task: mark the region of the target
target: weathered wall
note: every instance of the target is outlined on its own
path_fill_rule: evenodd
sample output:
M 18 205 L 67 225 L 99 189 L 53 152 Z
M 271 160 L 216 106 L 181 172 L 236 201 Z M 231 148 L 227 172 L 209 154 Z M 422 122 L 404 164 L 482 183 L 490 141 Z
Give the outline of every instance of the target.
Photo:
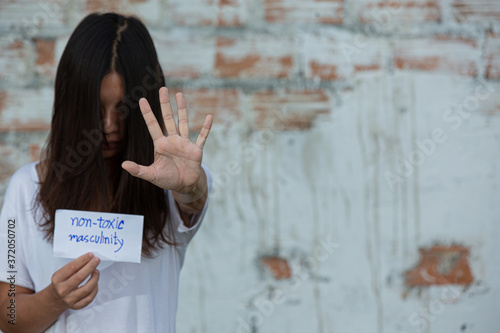
M 169 86 L 185 92 L 194 130 L 206 113 L 213 113 L 216 121 L 205 150 L 205 161 L 215 175 L 213 196 L 205 223 L 190 247 L 182 275 L 178 321 L 178 332 L 407 332 L 500 332 L 499 182 L 500 178 L 500 3 L 495 0 L 323 0 L 169 0 L 61 1 L 0 1 L 0 194 L 4 191 L 10 175 L 23 164 L 36 159 L 49 129 L 55 67 L 70 32 L 85 14 L 95 10 L 117 10 L 138 15 L 146 22 L 154 37 Z

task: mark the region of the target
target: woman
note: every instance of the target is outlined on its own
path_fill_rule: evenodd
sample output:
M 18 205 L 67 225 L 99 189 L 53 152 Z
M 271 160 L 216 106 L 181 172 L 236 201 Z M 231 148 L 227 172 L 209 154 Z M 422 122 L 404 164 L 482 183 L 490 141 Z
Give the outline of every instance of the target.
M 152 40 L 145 26 L 135 18 L 112 14 L 92 14 L 85 18 L 74 31 L 61 58 L 56 76 L 52 128 L 40 162 L 27 165 L 16 172 L 10 181 L 1 214 L 0 247 L 7 249 L 8 223 L 16 234 L 15 273 L 8 275 L 7 260 L 1 260 L 0 304 L 1 308 L 0 327 L 4 332 L 92 332 L 96 331 L 123 332 L 174 332 L 179 276 L 187 245 L 197 230 L 205 213 L 210 184 L 210 173 L 201 166 L 203 148 L 212 124 L 212 117 L 207 115 L 199 135 L 194 143 L 190 141 L 186 105 L 182 93 L 177 94 L 178 129 L 175 123 L 168 93 Z M 53 256 L 52 242 L 56 209 L 69 209 L 144 215 L 142 258 L 141 264 L 107 262 L 98 269 L 100 259 L 89 252 L 69 262 Z

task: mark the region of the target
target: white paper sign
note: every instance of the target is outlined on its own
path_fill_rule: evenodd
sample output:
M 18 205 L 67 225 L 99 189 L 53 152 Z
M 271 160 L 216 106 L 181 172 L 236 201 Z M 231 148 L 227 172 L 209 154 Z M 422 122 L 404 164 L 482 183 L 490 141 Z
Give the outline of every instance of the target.
M 140 263 L 142 247 L 142 240 L 144 217 L 140 215 L 95 212 L 72 210 L 56 210 L 55 217 L 55 224 L 53 249 L 55 257 L 76 258 L 88 252 L 92 252 L 102 260 Z

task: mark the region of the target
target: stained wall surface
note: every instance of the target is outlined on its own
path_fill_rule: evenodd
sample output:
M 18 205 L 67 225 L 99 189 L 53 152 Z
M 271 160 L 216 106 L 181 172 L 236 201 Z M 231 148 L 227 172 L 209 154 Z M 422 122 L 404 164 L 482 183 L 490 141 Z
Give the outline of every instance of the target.
M 138 15 L 152 32 L 169 89 L 185 93 L 194 136 L 206 114 L 214 114 L 215 123 L 205 148 L 204 162 L 212 169 L 214 183 L 209 209 L 204 224 L 190 246 L 182 273 L 177 327 L 180 333 L 350 332 L 391 333 L 500 332 L 500 182 L 500 2 L 493 0 L 253 0 L 42 0 L 0 1 L 0 202 L 12 172 L 24 164 L 38 159 L 50 127 L 54 77 L 58 61 L 71 31 L 86 14 L 95 11 L 118 11 Z

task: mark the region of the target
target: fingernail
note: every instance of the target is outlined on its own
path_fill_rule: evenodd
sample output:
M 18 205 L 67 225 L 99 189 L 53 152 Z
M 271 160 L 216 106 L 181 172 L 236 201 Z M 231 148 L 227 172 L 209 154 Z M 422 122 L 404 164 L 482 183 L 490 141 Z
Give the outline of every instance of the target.
M 95 255 L 92 253 L 90 253 L 88 254 L 89 258 L 91 258 Z
M 98 263 L 100 262 L 100 259 L 97 257 L 96 258 L 95 256 L 94 261 Z

